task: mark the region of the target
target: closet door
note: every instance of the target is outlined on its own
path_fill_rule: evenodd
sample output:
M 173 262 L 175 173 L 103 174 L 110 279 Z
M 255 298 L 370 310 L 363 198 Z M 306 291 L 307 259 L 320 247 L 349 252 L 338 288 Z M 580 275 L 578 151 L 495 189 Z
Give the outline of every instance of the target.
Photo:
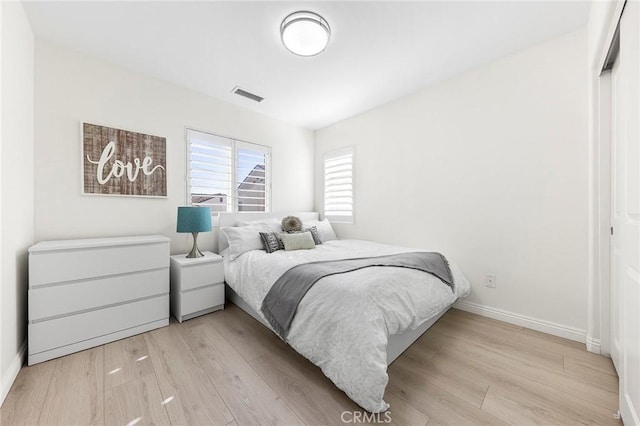
M 613 225 L 612 248 L 612 325 L 611 354 L 620 378 L 620 411 L 625 424 L 640 424 L 640 7 L 637 1 L 628 1 L 620 21 L 620 52 L 612 72 L 612 178 L 612 219 Z
M 611 218 L 612 222 L 611 253 L 611 317 L 610 321 L 611 327 L 611 358 L 619 376 L 622 375 L 620 359 L 621 347 L 621 337 L 622 313 L 620 304 L 621 300 L 620 294 L 621 288 L 620 272 L 624 270 L 623 263 L 620 233 L 622 229 L 623 209 L 622 203 L 624 199 L 621 193 L 623 186 L 621 185 L 623 168 L 620 163 L 623 159 L 624 137 L 624 103 L 625 94 L 623 76 L 621 72 L 621 59 L 619 55 L 611 70 L 612 100 L 612 136 L 611 140 L 612 146 L 612 189 Z

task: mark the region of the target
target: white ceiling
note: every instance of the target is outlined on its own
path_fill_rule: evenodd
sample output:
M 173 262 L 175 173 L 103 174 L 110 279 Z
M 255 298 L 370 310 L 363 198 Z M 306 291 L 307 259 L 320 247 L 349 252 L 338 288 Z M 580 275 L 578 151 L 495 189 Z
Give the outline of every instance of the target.
M 185 2 L 26 2 L 25 9 L 37 37 L 155 76 L 286 122 L 316 130 L 477 66 L 586 25 L 589 5 L 587 1 L 556 2 L 486 1 L 460 2 L 268 2 Z M 312 10 L 326 18 L 333 31 L 328 48 L 320 56 L 306 58 L 293 55 L 281 45 L 278 26 L 285 16 L 296 10 Z M 230 93 L 235 85 L 266 98 L 261 104 Z

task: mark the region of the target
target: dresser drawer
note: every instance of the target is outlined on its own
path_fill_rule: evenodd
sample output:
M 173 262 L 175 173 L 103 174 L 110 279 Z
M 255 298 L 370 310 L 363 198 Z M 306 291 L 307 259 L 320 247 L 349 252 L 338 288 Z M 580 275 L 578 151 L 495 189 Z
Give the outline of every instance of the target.
M 224 283 L 224 267 L 222 262 L 218 261 L 194 265 L 184 266 L 177 271 L 176 272 L 180 275 L 179 279 L 181 290 L 183 291 L 217 283 Z
M 72 314 L 104 306 L 120 304 L 129 301 L 169 293 L 169 276 L 167 268 L 155 270 L 83 281 L 78 281 L 33 289 L 29 290 L 29 318 L 30 322 L 66 314 Z
M 73 281 L 99 277 L 169 267 L 169 243 L 150 243 L 146 244 L 127 245 L 111 247 L 98 247 L 53 251 L 42 251 L 29 253 L 29 280 L 30 288 L 67 281 Z
M 181 293 L 181 304 L 182 302 L 181 316 L 187 315 L 217 306 L 224 305 L 225 301 L 225 288 L 223 283 L 218 284 Z
M 157 297 L 112 307 L 30 324 L 28 325 L 29 355 L 80 342 L 86 340 L 103 336 L 123 330 L 162 319 L 168 318 L 169 294 Z

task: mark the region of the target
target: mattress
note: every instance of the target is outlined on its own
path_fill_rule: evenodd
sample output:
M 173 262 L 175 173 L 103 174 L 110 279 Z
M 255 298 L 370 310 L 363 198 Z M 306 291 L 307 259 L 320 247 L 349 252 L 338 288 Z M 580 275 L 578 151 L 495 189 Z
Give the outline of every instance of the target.
M 322 369 L 323 373 L 360 406 L 371 412 L 385 411 L 388 407 L 383 397 L 387 382 L 386 348 L 389 336 L 415 329 L 444 310 L 458 299 L 469 294 L 469 283 L 456 265 L 449 261 L 455 286 L 453 290 L 434 276 L 420 271 L 402 268 L 372 267 L 323 278 L 312 287 L 300 303 L 288 335 L 288 343 L 298 352 Z M 358 240 L 332 240 L 309 250 L 266 252 L 262 250 L 248 251 L 232 261 L 225 257 L 225 281 L 253 309 L 262 317 L 260 310 L 263 299 L 275 281 L 291 267 L 309 262 L 412 252 L 417 250 Z

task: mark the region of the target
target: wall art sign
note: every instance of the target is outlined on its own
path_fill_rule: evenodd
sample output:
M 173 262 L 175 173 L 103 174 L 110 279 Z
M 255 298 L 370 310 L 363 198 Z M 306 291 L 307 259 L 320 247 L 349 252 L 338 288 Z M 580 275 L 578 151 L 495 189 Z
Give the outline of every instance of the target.
M 166 160 L 166 138 L 86 123 L 82 123 L 83 188 L 83 194 L 155 197 L 167 197 Z

